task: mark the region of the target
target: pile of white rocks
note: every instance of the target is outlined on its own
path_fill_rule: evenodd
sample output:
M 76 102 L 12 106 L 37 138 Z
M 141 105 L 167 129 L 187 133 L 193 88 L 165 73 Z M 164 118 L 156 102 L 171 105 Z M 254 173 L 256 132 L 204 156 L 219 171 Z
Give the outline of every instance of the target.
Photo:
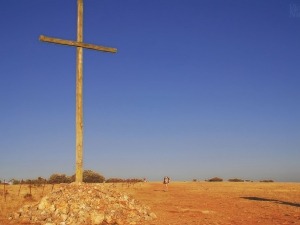
M 151 220 L 157 218 L 154 213 L 150 212 L 148 208 L 140 204 L 135 200 L 127 195 L 105 187 L 101 184 L 61 184 L 60 187 L 41 199 L 39 203 L 23 206 L 18 212 L 13 214 L 9 219 L 14 222 L 27 223 L 33 223 L 45 225 L 107 225 L 111 224 L 118 225 L 142 224 L 143 221 Z

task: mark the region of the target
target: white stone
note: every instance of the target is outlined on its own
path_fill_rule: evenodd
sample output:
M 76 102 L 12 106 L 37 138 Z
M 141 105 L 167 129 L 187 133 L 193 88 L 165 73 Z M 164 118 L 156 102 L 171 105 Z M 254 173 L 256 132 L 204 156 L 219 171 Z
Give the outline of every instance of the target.
M 102 223 L 105 217 L 106 216 L 102 213 L 95 213 L 95 212 L 91 214 L 91 220 L 93 225 L 98 225 Z

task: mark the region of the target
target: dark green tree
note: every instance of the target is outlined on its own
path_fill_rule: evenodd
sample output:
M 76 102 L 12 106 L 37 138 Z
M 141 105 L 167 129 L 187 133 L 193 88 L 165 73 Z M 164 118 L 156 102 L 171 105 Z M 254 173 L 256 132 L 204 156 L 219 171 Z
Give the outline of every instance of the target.
M 70 178 L 68 177 L 64 174 L 52 174 L 49 179 L 48 182 L 49 183 L 53 184 L 64 183 L 70 183 Z
M 98 173 L 91 170 L 84 170 L 83 173 L 83 182 L 88 183 L 103 183 L 105 181 L 105 177 Z M 75 180 L 75 173 L 74 175 L 69 178 L 72 180 L 73 183 Z

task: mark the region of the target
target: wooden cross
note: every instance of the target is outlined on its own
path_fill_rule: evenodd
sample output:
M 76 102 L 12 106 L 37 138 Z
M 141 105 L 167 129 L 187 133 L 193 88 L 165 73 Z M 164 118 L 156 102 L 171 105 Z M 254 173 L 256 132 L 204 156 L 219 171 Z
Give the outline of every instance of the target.
M 83 106 L 83 100 L 82 96 L 83 92 L 82 85 L 82 80 L 83 76 L 82 72 L 83 52 L 83 48 L 86 48 L 101 51 L 113 53 L 117 52 L 116 48 L 107 47 L 91 44 L 83 43 L 83 0 L 77 0 L 77 41 L 65 40 L 51 37 L 47 37 L 43 35 L 40 36 L 39 39 L 41 41 L 65 45 L 74 46 L 77 48 L 76 71 L 76 180 L 74 180 L 78 183 L 83 181 Z

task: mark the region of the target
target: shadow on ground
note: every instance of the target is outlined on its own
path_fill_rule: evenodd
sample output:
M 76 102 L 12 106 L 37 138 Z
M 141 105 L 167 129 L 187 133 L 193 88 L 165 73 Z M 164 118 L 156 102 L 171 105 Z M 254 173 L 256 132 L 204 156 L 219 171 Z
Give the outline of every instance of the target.
M 263 198 L 257 197 L 241 197 L 241 198 L 254 201 L 262 201 L 273 202 L 279 204 L 287 205 L 295 207 L 300 207 L 300 203 L 295 203 L 283 201 L 272 199 Z

